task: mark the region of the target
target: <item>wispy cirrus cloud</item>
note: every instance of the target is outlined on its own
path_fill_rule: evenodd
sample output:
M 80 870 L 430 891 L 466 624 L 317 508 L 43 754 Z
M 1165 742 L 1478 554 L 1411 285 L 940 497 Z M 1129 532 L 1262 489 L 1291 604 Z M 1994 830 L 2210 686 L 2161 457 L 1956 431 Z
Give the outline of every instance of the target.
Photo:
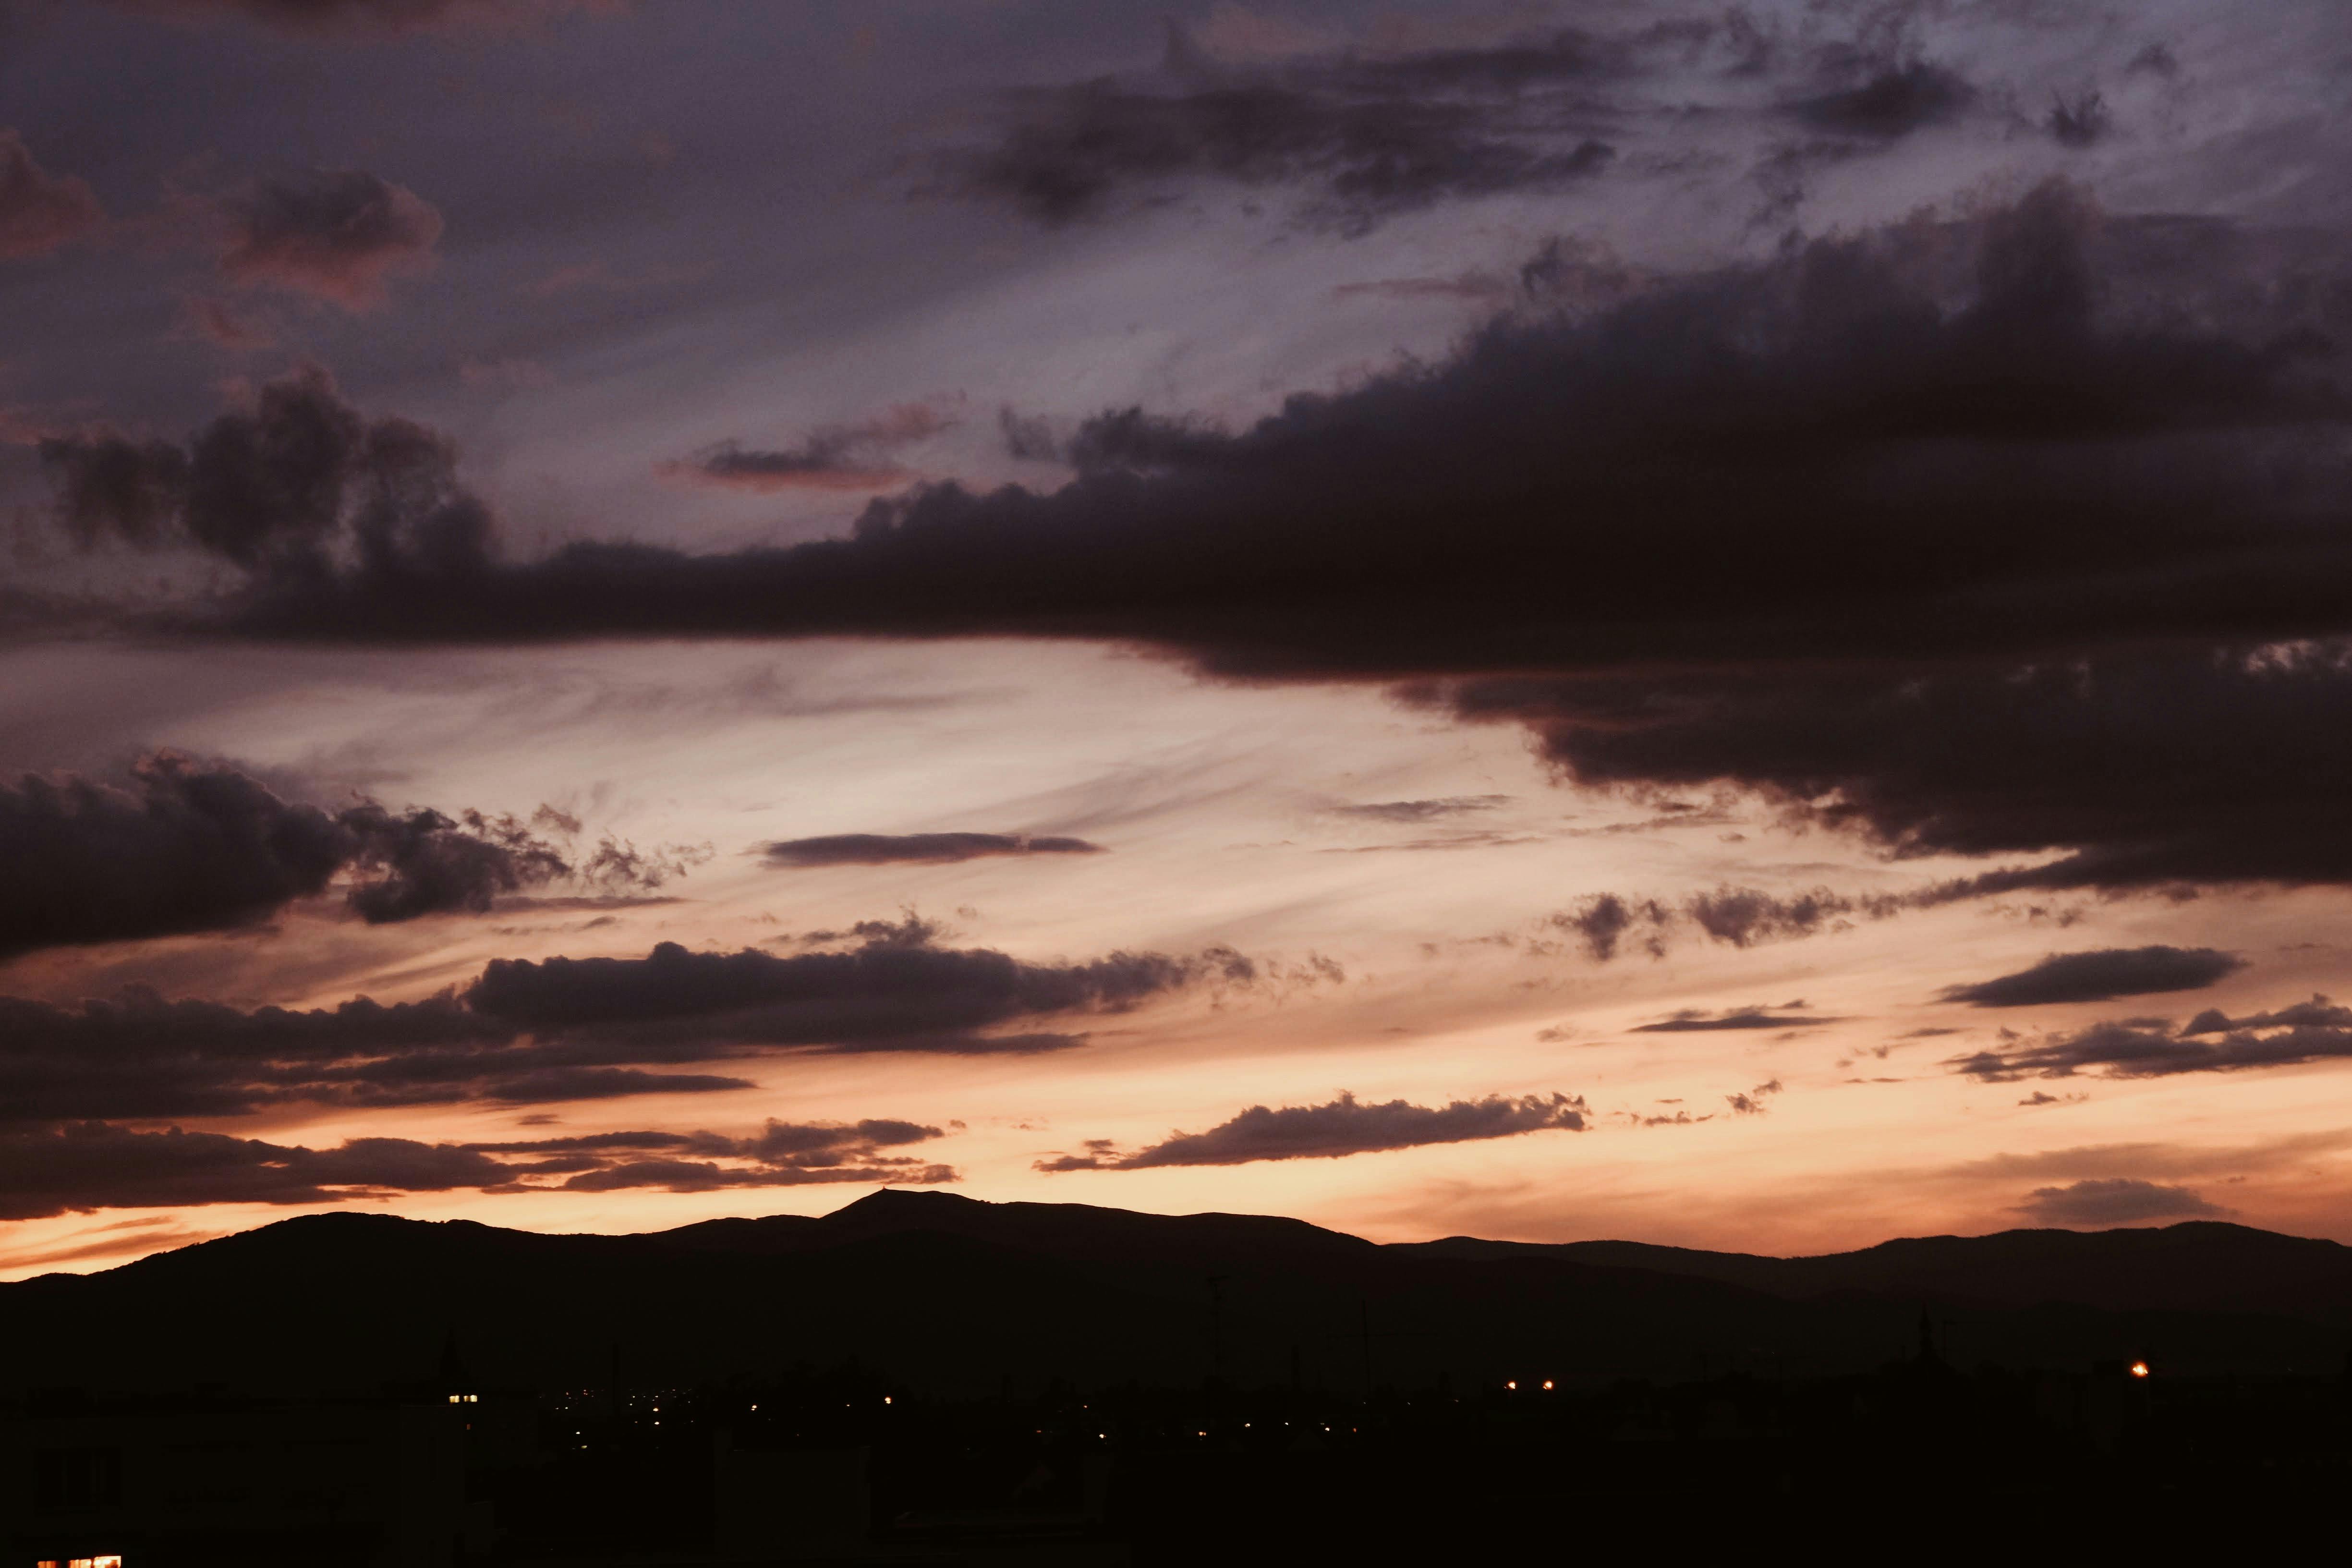
M 391 37 L 418 32 L 465 30 L 507 31 L 535 26 L 572 13 L 613 15 L 626 9 L 627 0 L 112 0 L 118 5 L 177 22 L 202 22 L 235 18 L 299 36 L 341 39 Z
M 662 473 L 692 482 L 761 492 L 793 490 L 870 491 L 908 484 L 918 477 L 897 463 L 894 453 L 951 428 L 957 421 L 933 405 L 911 402 L 855 423 L 821 426 L 794 446 L 779 448 L 750 447 L 731 439 L 703 448 L 688 458 L 662 465 Z
M 1804 1027 L 1844 1021 L 1841 1018 L 1809 1013 L 1801 1000 L 1775 1006 L 1754 1005 L 1713 1012 L 1693 1009 L 1679 1011 L 1664 1019 L 1633 1026 L 1629 1032 L 1642 1034 L 1743 1031 Z
M 790 869 L 850 865 L 945 864 L 988 858 L 1098 854 L 1103 847 L 1084 839 L 1069 837 L 967 832 L 939 832 L 901 835 L 846 834 L 774 841 L 762 847 L 760 853 L 769 865 Z

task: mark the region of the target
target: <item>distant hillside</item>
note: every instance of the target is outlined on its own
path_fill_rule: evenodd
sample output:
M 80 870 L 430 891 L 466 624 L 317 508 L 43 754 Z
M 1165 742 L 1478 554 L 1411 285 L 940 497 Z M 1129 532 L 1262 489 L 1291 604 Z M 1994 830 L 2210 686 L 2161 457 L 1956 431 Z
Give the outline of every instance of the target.
M 1789 1258 L 1701 1251 L 1617 1240 L 1548 1245 L 1455 1238 L 1398 1248 L 1466 1259 L 1539 1256 L 1604 1267 L 1631 1268 L 1722 1281 L 1790 1299 L 1816 1299 L 1840 1293 L 1934 1300 L 1955 1306 L 2031 1306 L 2055 1301 L 2104 1309 L 2271 1313 L 2352 1327 L 2352 1249 L 2334 1242 L 2290 1237 L 2226 1223 L 2196 1220 L 2163 1227 L 2092 1232 L 2019 1229 L 1983 1237 L 1902 1238 L 1851 1253 Z
M 1740 1367 L 1765 1374 L 1862 1370 L 1914 1352 L 1923 1306 L 1955 1359 L 2055 1367 L 2146 1354 L 2184 1370 L 2331 1370 L 2343 1364 L 2348 1249 L 2228 1226 L 1906 1241 L 1828 1258 L 1773 1259 L 1606 1242 L 1545 1247 L 1465 1239 L 1387 1247 L 1281 1217 L 1215 1215 L 1172 1217 L 1073 1205 L 987 1204 L 946 1194 L 883 1191 L 826 1216 L 716 1221 L 642 1236 L 557 1236 L 350 1213 L 300 1217 L 101 1272 L 0 1285 L 0 1390 L 42 1384 L 360 1389 L 425 1375 L 451 1331 L 484 1381 L 546 1387 L 604 1385 L 617 1350 L 625 1381 L 638 1386 L 858 1359 L 920 1388 L 968 1394 L 1065 1377 L 1083 1383 L 1304 1380 L 1337 1387 L 1528 1377 L 1671 1379 Z

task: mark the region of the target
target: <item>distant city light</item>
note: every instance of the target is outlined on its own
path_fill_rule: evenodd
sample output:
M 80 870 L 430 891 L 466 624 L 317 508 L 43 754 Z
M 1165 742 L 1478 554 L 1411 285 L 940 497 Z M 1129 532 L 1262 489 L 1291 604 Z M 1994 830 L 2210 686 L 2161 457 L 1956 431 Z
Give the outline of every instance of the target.
M 1514 1380 L 1507 1382 L 1506 1385 L 1507 1391 L 1516 1391 L 1517 1387 L 1517 1382 Z
M 2147 1378 L 2149 1374 L 2149 1366 L 2143 1361 L 2136 1361 L 2128 1368 L 2130 1375 L 2136 1378 Z
M 1554 1381 L 1549 1379 L 1544 1381 L 1541 1386 L 1544 1391 L 1550 1391 L 1554 1389 Z

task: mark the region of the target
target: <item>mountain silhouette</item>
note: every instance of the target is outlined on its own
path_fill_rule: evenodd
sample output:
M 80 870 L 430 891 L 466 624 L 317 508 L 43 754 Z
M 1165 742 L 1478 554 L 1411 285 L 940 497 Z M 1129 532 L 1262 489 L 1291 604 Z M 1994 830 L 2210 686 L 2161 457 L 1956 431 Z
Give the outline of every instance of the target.
M 1897 1241 L 1848 1255 L 1784 1259 L 1608 1242 L 1544 1246 L 1470 1239 L 1383 1246 L 1287 1218 L 1218 1214 L 1169 1216 L 1076 1205 L 991 1204 L 946 1194 L 883 1190 L 826 1215 L 714 1220 L 643 1236 L 553 1235 L 348 1212 L 305 1215 L 87 1276 L 51 1275 L 0 1288 L 0 1394 L 45 1385 L 156 1389 L 217 1384 L 270 1393 L 360 1392 L 429 1377 L 452 1337 L 489 1385 L 604 1387 L 616 1353 L 631 1384 L 652 1386 L 855 1361 L 919 1389 L 966 1394 L 1066 1378 L 1081 1384 L 1301 1381 L 1339 1389 L 1526 1377 L 1672 1379 L 1733 1370 L 1796 1375 L 1864 1370 L 1912 1353 L 1923 1307 L 1943 1324 L 1941 1342 L 1958 1360 L 2073 1368 L 2118 1357 L 2154 1356 L 2184 1371 L 2318 1372 L 2341 1367 L 2352 1291 L 2352 1248 L 2210 1222 L 2101 1233 L 2036 1231 Z
M 1432 1255 L 1479 1259 L 1536 1256 L 1713 1279 L 1790 1299 L 1813 1299 L 1843 1293 L 1934 1299 L 1960 1306 L 2026 1306 L 2056 1301 L 2121 1311 L 2147 1309 L 2272 1313 L 2352 1326 L 2352 1249 L 2332 1241 L 2290 1237 L 2223 1222 L 2190 1221 L 2162 1227 L 2089 1232 L 2022 1228 L 1988 1236 L 1901 1238 L 1853 1252 L 1788 1258 L 1670 1247 L 1627 1241 L 1530 1244 L 1458 1237 L 1413 1246 Z

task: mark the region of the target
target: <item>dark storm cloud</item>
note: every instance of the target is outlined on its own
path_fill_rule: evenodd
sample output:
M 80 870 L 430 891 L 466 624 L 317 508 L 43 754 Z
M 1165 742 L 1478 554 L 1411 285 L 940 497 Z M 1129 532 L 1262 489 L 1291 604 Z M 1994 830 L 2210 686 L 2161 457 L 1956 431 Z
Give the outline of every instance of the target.
M 1166 65 L 1155 79 L 1129 83 L 1108 78 L 1006 94 L 985 142 L 936 155 L 937 190 L 1003 202 L 1037 222 L 1061 224 L 1103 216 L 1123 195 L 1149 194 L 1188 180 L 1212 178 L 1248 186 L 1289 185 L 1310 191 L 1309 214 L 1359 233 L 1384 216 L 1450 198 L 1567 187 L 1601 173 L 1613 157 L 1593 89 L 1636 68 L 1643 45 L 1573 32 L 1500 49 L 1297 62 L 1273 68 L 1244 69 L 1213 65 L 1176 32 Z
M 1927 61 L 1918 60 L 1877 71 L 1858 85 L 1804 100 L 1790 106 L 1790 113 L 1808 126 L 1834 133 L 1889 139 L 1903 136 L 1961 114 L 1976 100 L 1976 90 L 1955 72 Z
M 444 572 L 483 562 L 493 525 L 488 509 L 457 481 L 454 444 L 425 427 L 395 417 L 369 421 L 341 397 L 325 371 L 309 364 L 261 387 L 247 406 L 219 416 L 184 446 L 101 430 L 45 438 L 37 450 L 55 488 L 59 521 L 85 545 L 114 536 L 134 546 L 192 545 L 253 572 L 267 569 L 284 592 L 331 572 L 331 553 L 362 570 L 382 569 L 397 557 L 408 571 Z
M 950 428 L 954 422 L 929 405 L 909 403 L 859 423 L 822 427 L 793 447 L 781 449 L 751 449 L 730 440 L 702 449 L 688 459 L 664 465 L 662 472 L 693 481 L 762 492 L 799 489 L 862 491 L 886 489 L 905 483 L 916 477 L 892 460 L 890 453 Z
M 2352 881 L 2352 830 L 2337 805 L 2352 784 L 2352 653 L 2332 644 L 2251 648 L 2152 650 L 1891 671 L 1864 665 L 1811 672 L 1553 685 L 1547 698 L 1518 683 L 1488 682 L 1461 693 L 1462 710 L 1533 722 L 1549 756 L 1583 783 L 1692 785 L 1734 782 L 1764 791 L 1804 819 L 1862 831 L 1899 856 L 2068 853 L 1954 881 L 1915 902 L 2019 891 L 2253 880 L 2290 883 Z M 2234 593 L 2224 573 L 2195 590 L 2213 603 Z
M 326 812 L 285 802 L 245 774 L 163 754 L 140 763 L 134 790 L 119 790 L 84 779 L 27 776 L 0 787 L 0 858 L 11 869 L 0 895 L 0 955 L 41 946 L 90 943 L 239 926 L 266 917 L 295 900 L 319 894 L 352 858 L 356 843 Z
M 1459 715 L 1528 724 L 1562 772 L 1587 784 L 1759 789 L 1797 816 L 1864 833 L 1897 854 L 2061 856 L 1949 890 L 2352 879 L 2352 830 L 2336 806 L 2352 780 L 2352 658 L 2322 639 L 2352 627 L 2352 533 L 2345 526 L 2351 410 L 2327 333 L 2352 326 L 2352 292 L 2333 253 L 2205 222 L 2104 219 L 2056 184 L 1979 217 L 1813 243 L 1769 264 L 1655 286 L 1597 312 L 1498 319 L 1450 359 L 1307 396 L 1239 434 L 1127 410 L 1096 418 L 1068 445 L 1077 476 L 1055 492 L 929 485 L 869 505 L 847 537 L 705 557 L 648 546 L 577 543 L 533 563 L 497 564 L 481 527 L 436 549 L 410 524 L 341 573 L 257 572 L 233 623 L 253 635 L 413 641 L 632 635 L 1026 635 L 1141 641 L 1227 676 L 1384 679 Z
M 1732 1009 L 1712 1014 L 1695 1009 L 1680 1011 L 1664 1020 L 1633 1027 L 1631 1033 L 1671 1033 L 1758 1030 L 1799 1027 L 1841 1022 L 1841 1018 L 1811 1015 L 1799 1011 L 1804 1004 L 1795 1003 L 1778 1008 L 1757 1006 Z
M 2078 148 L 2090 146 L 2101 140 L 2110 126 L 2110 117 L 2101 94 L 2095 89 L 2086 89 L 2072 99 L 2057 98 L 2043 122 L 2048 132 L 2063 145 Z
M 1243 985 L 1257 978 L 1251 960 L 1224 948 L 1189 957 L 1121 952 L 1080 964 L 1031 964 L 987 949 L 950 949 L 892 940 L 873 940 L 849 951 L 777 955 L 763 952 L 696 952 L 666 942 L 641 959 L 494 960 L 465 996 L 474 1013 L 537 1033 L 583 1028 L 663 1036 L 677 1032 L 760 1045 L 886 1048 L 912 1037 L 934 1050 L 968 1038 L 972 1048 L 991 1048 L 975 1032 L 995 1024 L 1044 1015 L 1121 1010 L 1202 981 Z
M 2138 1018 L 2103 1022 L 2080 1030 L 2006 1040 L 2000 1047 L 1951 1059 L 1948 1066 L 1986 1082 L 2065 1078 L 2094 1069 L 2109 1078 L 2148 1078 L 2288 1066 L 2352 1057 L 2352 1010 L 2316 996 L 2309 1003 L 2235 1019 L 2210 1009 L 2179 1027 L 2164 1019 Z
M 186 1131 L 142 1132 L 96 1122 L 75 1122 L 47 1130 L 0 1132 L 0 1220 L 20 1220 L 110 1207 L 183 1206 L 221 1203 L 308 1204 L 393 1192 L 425 1192 L 496 1186 L 513 1180 L 514 1169 L 487 1156 L 455 1147 L 383 1138 L 353 1140 L 334 1150 L 314 1150 Z
M 217 262 L 224 279 L 241 286 L 271 286 L 302 292 L 355 311 L 383 303 L 390 278 L 428 268 L 445 224 L 440 212 L 412 191 L 362 170 L 318 170 L 266 177 L 221 205 L 228 233 Z
M 1265 983 L 1255 964 L 1227 949 L 1186 957 L 1126 952 L 1083 963 L 1028 963 L 988 949 L 945 949 L 891 934 L 844 952 L 697 953 L 666 942 L 644 958 L 496 961 L 466 990 L 411 1003 L 382 1005 L 362 997 L 327 1010 L 253 1009 L 136 993 L 73 1007 L 0 997 L 0 1124 L 235 1115 L 299 1102 L 360 1107 L 463 1102 L 530 1103 L 750 1089 L 744 1077 L 679 1068 L 736 1065 L 800 1051 L 1022 1055 L 1077 1046 L 1083 1037 L 1043 1030 L 990 1032 L 1003 1025 L 1122 1012 L 1194 985 L 1221 990 Z M 856 1131 L 877 1143 L 922 1130 L 873 1121 Z M 762 1149 L 763 1158 L 787 1152 L 781 1131 Z
M 2176 1220 L 2217 1216 L 2228 1212 L 2205 1200 L 2192 1189 L 2130 1178 L 2085 1179 L 2067 1185 L 2038 1188 L 2016 1209 L 2035 1221 L 2057 1226 L 2114 1226 L 2156 1220 Z
M 0 260 L 43 255 L 93 232 L 104 220 L 103 211 L 88 184 L 78 178 L 48 174 L 37 162 L 17 131 L 0 128 Z
M 1994 979 L 1946 989 L 1942 998 L 1982 1007 L 2005 1007 L 2107 1000 L 2117 996 L 2200 989 L 2215 984 L 2245 965 L 2244 959 L 2211 948 L 2186 949 L 2157 945 L 2133 949 L 2105 949 L 2047 956 L 2028 969 Z
M 1362 1152 L 1512 1136 L 1542 1130 L 1584 1131 L 1586 1107 L 1580 1096 L 1492 1096 L 1477 1101 L 1455 1100 L 1437 1109 L 1401 1100 L 1367 1104 L 1344 1092 L 1328 1103 L 1301 1107 L 1252 1106 L 1226 1122 L 1200 1134 L 1174 1133 L 1166 1141 L 1124 1154 L 1099 1141 L 1087 1144 L 1088 1152 L 1038 1162 L 1035 1168 L 1051 1173 L 1089 1169 L 1133 1169 L 1183 1165 L 1224 1165 L 1275 1160 L 1341 1157 Z
M 657 884 L 674 865 L 572 860 L 523 821 L 467 811 L 454 818 L 425 807 L 398 813 L 370 800 L 330 810 L 288 800 L 234 767 L 163 752 L 140 761 L 126 789 L 75 776 L 26 775 L 0 786 L 0 958 L 38 948 L 126 941 L 250 925 L 344 879 L 348 905 L 372 925 L 441 913 L 488 911 L 497 897 L 584 875 L 608 888 Z
M 540 1155 L 528 1168 L 538 1173 L 567 1175 L 563 1190 L 598 1192 L 630 1187 L 658 1187 L 679 1193 L 732 1186 L 781 1186 L 820 1183 L 876 1182 L 928 1184 L 957 1180 L 954 1169 L 887 1151 L 942 1137 L 943 1129 L 900 1121 L 871 1119 L 854 1123 L 787 1123 L 771 1120 L 760 1133 L 740 1138 L 711 1132 L 616 1132 L 470 1147 L 485 1153 Z
M 992 857 L 1101 853 L 1102 847 L 1076 837 L 960 832 L 901 835 L 845 834 L 771 842 L 761 852 L 771 866 L 799 868 L 848 865 L 876 865 L 903 863 L 942 864 Z
M 162 543 L 179 519 L 188 488 L 189 460 L 185 450 L 172 443 L 156 439 L 136 440 L 104 430 L 82 436 L 44 437 L 37 445 L 38 457 L 56 490 L 58 517 L 77 542 L 88 548 L 112 535 L 141 548 Z
M 532 564 L 438 574 L 394 569 L 248 603 L 242 623 L 254 632 L 386 639 L 688 634 L 1056 635 L 1157 641 L 1227 674 L 1378 677 L 1498 669 L 1712 668 L 1727 660 L 1998 654 L 2129 635 L 2270 636 L 2336 627 L 2350 552 L 2327 524 L 2341 470 L 2331 443 L 2352 421 L 2315 338 L 2254 321 L 2249 341 L 2154 320 L 2101 318 L 2095 260 L 2155 256 L 2133 297 L 2161 289 L 2163 255 L 2189 254 L 2178 305 L 2196 306 L 2194 281 L 2231 263 L 2226 244 L 2190 235 L 2160 255 L 2145 226 L 2099 221 L 2062 187 L 1978 221 L 1817 243 L 1780 262 L 1666 285 L 1592 317 L 1497 321 L 1443 364 L 1405 368 L 1339 394 L 1305 395 L 1239 435 L 1123 411 L 1095 419 L 1073 446 L 1081 471 L 1057 492 L 933 485 L 867 506 L 854 534 L 792 548 L 696 557 L 646 546 L 578 544 Z M 1459 694 L 1471 710 L 1541 710 L 1549 690 L 1496 685 Z M 1644 728 L 1673 712 L 1604 687 L 1615 721 Z M 2294 297 L 2329 299 L 2320 278 Z
M 616 1131 L 499 1143 L 478 1143 L 466 1146 L 487 1154 L 609 1154 L 618 1152 L 661 1152 L 705 1157 L 756 1158 L 772 1164 L 820 1168 L 879 1158 L 883 1150 L 933 1140 L 944 1135 L 942 1128 L 897 1120 L 869 1119 L 854 1123 L 790 1123 L 770 1119 L 760 1133 L 740 1139 L 712 1132 Z
M 185 22 L 237 17 L 272 28 L 303 36 L 362 37 L 467 27 L 499 29 L 527 26 L 571 13 L 608 14 L 625 10 L 628 0 L 112 0 L 124 8 Z
M 958 1179 L 953 1168 L 886 1152 L 942 1135 L 940 1129 L 884 1120 L 848 1125 L 796 1126 L 771 1121 L 762 1133 L 739 1139 L 713 1133 L 618 1133 L 506 1145 L 430 1144 L 397 1138 L 356 1138 L 332 1149 L 312 1149 L 180 1129 L 144 1132 L 89 1120 L 35 1130 L 0 1131 L 0 1221 L 35 1218 L 113 1207 L 175 1207 L 223 1203 L 300 1205 L 458 1189 L 601 1192 L 649 1185 L 677 1191 L 835 1183 L 938 1184 Z M 647 1149 L 675 1149 L 700 1156 L 695 1159 L 640 1157 Z
M 815 1169 L 798 1167 L 767 1168 L 723 1167 L 706 1162 L 651 1160 L 613 1165 L 572 1176 L 560 1184 L 565 1191 L 603 1192 L 631 1187 L 654 1187 L 679 1194 L 747 1186 L 786 1186 L 815 1184 L 877 1183 L 901 1184 L 934 1184 L 959 1180 L 955 1168 L 942 1164 L 892 1163 L 880 1166 Z

